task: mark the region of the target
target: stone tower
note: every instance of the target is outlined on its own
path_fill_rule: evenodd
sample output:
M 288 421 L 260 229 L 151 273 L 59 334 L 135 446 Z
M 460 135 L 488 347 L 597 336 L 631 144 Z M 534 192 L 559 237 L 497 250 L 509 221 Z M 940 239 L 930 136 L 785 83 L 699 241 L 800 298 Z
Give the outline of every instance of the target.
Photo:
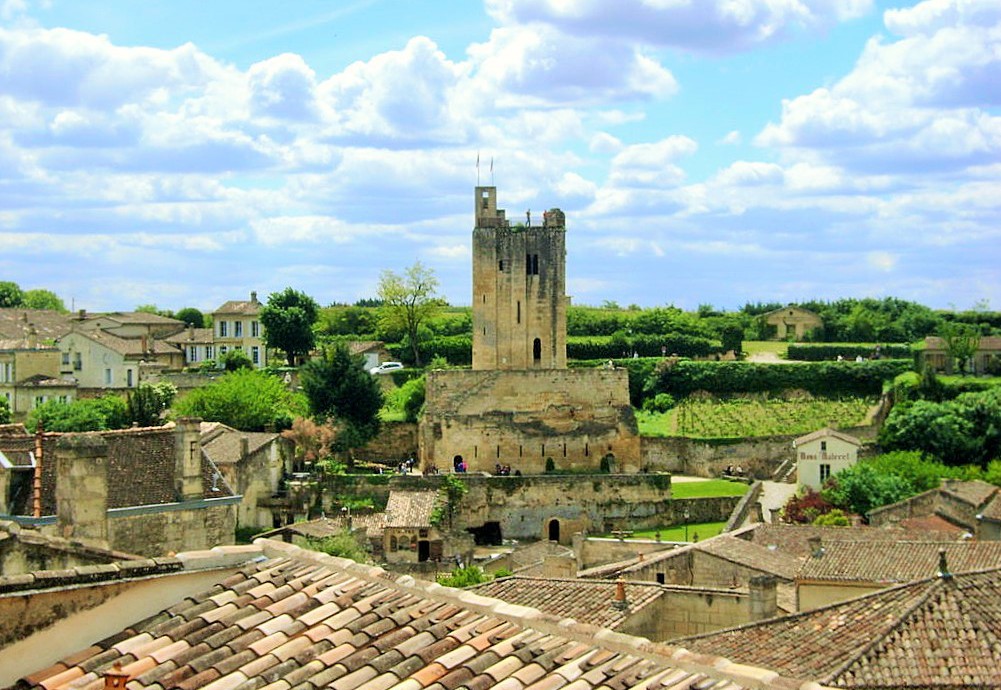
M 512 225 L 505 217 L 505 211 L 497 209 L 496 186 L 475 188 L 475 227 L 473 233 L 473 370 L 537 370 L 566 368 L 566 314 L 568 299 L 565 294 L 565 217 L 562 211 L 555 209 L 542 213 L 542 225 L 532 225 L 530 214 L 525 223 Z

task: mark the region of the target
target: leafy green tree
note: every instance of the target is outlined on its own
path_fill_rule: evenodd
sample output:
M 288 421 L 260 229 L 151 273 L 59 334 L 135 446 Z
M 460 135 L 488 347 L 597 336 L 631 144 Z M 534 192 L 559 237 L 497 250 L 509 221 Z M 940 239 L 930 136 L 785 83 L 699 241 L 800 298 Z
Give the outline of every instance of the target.
M 64 432 L 73 432 L 96 431 L 125 428 L 130 425 L 126 400 L 114 395 L 93 399 L 81 399 L 70 402 L 48 401 L 36 407 L 28 416 L 27 425 L 29 429 L 36 429 L 40 421 L 45 431 Z
M 361 336 L 370 336 L 376 332 L 378 314 L 375 309 L 355 306 L 331 306 L 320 309 L 317 327 L 318 332 L 324 335 Z
M 723 327 L 720 334 L 723 350 L 726 351 L 732 350 L 738 357 L 741 355 L 744 332 L 743 328 L 736 324 L 731 324 Z
M 233 349 L 228 351 L 220 356 L 217 363 L 226 371 L 235 371 L 241 369 L 249 369 L 253 368 L 253 364 L 249 356 L 242 350 Z
M 322 538 L 312 538 L 307 540 L 308 546 L 311 550 L 318 551 L 331 555 L 349 559 L 361 563 L 369 563 L 369 558 L 367 553 L 355 537 L 345 530 L 342 533 Z
M 967 365 L 975 355 L 980 343 L 980 336 L 976 329 L 968 324 L 954 323 L 944 324 L 939 333 L 944 341 L 947 357 L 956 362 L 960 375 L 966 374 Z
M 407 269 L 402 276 L 388 270 L 383 272 L 379 282 L 378 293 L 382 303 L 380 310 L 380 321 L 386 329 L 398 329 L 404 333 L 412 352 L 414 364 L 421 366 L 420 346 L 421 338 L 421 326 L 436 315 L 441 308 L 442 301 L 437 294 L 439 284 L 434 272 L 417 261 Z
M 160 309 L 154 304 L 143 304 L 135 307 L 134 311 L 138 313 L 147 313 L 161 316 L 169 318 L 173 318 L 174 316 L 173 312 L 168 309 Z
M 831 526 L 846 527 L 851 525 L 850 520 L 841 509 L 834 508 L 828 512 L 815 518 L 812 524 L 816 526 Z
M 50 310 L 64 313 L 68 312 L 62 299 L 57 296 L 54 292 L 44 289 L 33 289 L 23 292 L 23 306 L 29 309 Z
M 204 315 L 199 309 L 192 307 L 186 307 L 179 310 L 173 317 L 184 322 L 188 325 L 197 328 L 205 328 L 205 319 Z
M 295 366 L 296 358 L 307 355 L 315 345 L 313 326 L 317 321 L 319 308 L 316 302 L 304 293 L 287 286 L 282 292 L 270 294 L 266 305 L 261 309 L 260 320 L 264 328 L 264 336 L 267 346 L 284 351 L 289 366 Z
M 176 387 L 168 382 L 161 382 L 154 384 L 144 382 L 139 384 L 136 388 L 128 393 L 127 400 L 127 410 L 130 422 L 141 427 L 157 426 L 161 424 L 163 414 L 170 406 L 176 394 Z
M 917 493 L 911 483 L 899 476 L 881 473 L 869 463 L 860 462 L 835 474 L 821 493 L 824 498 L 832 504 L 842 509 L 865 517 L 872 509 L 900 501 Z
M 454 569 L 448 574 L 439 575 L 437 579 L 438 583 L 444 586 L 458 588 L 462 588 L 484 583 L 490 580 L 490 577 L 484 574 L 478 566 L 472 565 L 464 567 L 458 567 Z
M 283 429 L 289 427 L 293 419 L 304 414 L 307 407 L 304 398 L 289 391 L 280 379 L 263 371 L 242 369 L 224 375 L 208 385 L 192 390 L 174 404 L 173 408 L 176 415 L 198 417 L 208 421 L 218 421 L 240 430 L 249 431 L 260 431 L 270 428 Z
M 314 418 L 319 420 L 334 419 L 342 425 L 337 444 L 340 450 L 361 447 L 379 432 L 380 425 L 378 413 L 383 403 L 383 396 L 377 380 L 364 369 L 364 359 L 360 356 L 352 356 L 342 343 L 324 349 L 321 356 L 308 361 L 300 370 L 300 381 Z
M 10 423 L 11 419 L 11 412 L 9 404 L 5 397 L 0 397 L 0 424 L 6 424 Z
M 10 281 L 0 281 L 0 308 L 13 308 L 23 306 L 24 300 L 24 293 L 17 283 Z

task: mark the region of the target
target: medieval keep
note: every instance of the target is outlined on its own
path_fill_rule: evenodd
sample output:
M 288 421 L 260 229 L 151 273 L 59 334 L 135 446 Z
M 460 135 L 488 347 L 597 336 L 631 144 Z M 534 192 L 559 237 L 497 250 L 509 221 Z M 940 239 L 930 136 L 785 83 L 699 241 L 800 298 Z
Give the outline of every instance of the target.
M 523 473 L 543 473 L 548 465 L 558 470 L 598 468 L 603 461 L 614 472 L 639 470 L 640 445 L 634 414 L 629 402 L 627 372 L 623 369 L 566 369 L 566 315 L 569 299 L 565 293 L 565 214 L 557 208 L 542 213 L 541 225 L 533 225 L 530 213 L 524 223 L 512 223 L 497 206 L 496 187 L 476 187 L 473 238 L 473 370 L 432 371 L 428 373 L 426 406 L 419 433 L 421 464 L 450 471 L 464 462 L 469 471 L 493 472 L 498 464 Z

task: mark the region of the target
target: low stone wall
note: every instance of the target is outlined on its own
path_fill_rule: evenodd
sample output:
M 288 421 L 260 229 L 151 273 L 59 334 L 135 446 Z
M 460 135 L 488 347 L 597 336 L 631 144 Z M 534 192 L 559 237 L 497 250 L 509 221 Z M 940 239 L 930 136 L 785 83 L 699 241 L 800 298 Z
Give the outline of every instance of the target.
M 132 509 L 115 509 L 108 511 L 108 540 L 116 549 L 148 557 L 158 556 L 185 551 L 199 550 L 234 543 L 239 496 L 228 499 L 223 499 L 216 505 L 201 505 L 188 508 L 168 509 L 164 506 L 149 506 Z
M 751 622 L 749 597 L 746 591 L 701 589 L 672 589 L 667 590 L 654 604 L 646 607 L 618 628 L 618 632 L 645 637 L 657 642 L 663 642 L 679 637 L 706 633 Z M 628 600 L 630 590 L 627 584 L 626 595 Z
M 416 458 L 418 447 L 418 424 L 409 422 L 392 422 L 384 423 L 378 436 L 363 447 L 355 451 L 355 458 L 360 461 L 381 463 L 394 468 L 402 460 L 410 457 L 412 452 Z

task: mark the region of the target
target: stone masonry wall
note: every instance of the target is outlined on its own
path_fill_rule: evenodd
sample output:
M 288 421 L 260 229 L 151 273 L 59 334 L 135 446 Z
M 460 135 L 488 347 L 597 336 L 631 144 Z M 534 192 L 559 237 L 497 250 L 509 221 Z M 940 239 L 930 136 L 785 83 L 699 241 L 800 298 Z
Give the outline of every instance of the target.
M 639 471 L 640 443 L 633 410 L 629 404 L 627 371 L 592 369 L 587 370 L 491 371 L 435 371 L 428 374 L 426 407 L 420 430 L 420 457 L 422 466 L 436 465 L 440 468 L 451 468 L 453 459 L 460 455 L 472 471 L 493 471 L 496 464 L 508 465 L 526 474 L 543 473 L 549 457 L 560 470 L 597 469 L 606 453 L 614 456 L 613 470 L 619 472 Z
M 109 542 L 118 550 L 149 557 L 162 556 L 172 552 L 193 551 L 234 543 L 238 505 L 228 504 L 195 509 L 163 511 L 116 516 L 111 511 L 108 521 Z

